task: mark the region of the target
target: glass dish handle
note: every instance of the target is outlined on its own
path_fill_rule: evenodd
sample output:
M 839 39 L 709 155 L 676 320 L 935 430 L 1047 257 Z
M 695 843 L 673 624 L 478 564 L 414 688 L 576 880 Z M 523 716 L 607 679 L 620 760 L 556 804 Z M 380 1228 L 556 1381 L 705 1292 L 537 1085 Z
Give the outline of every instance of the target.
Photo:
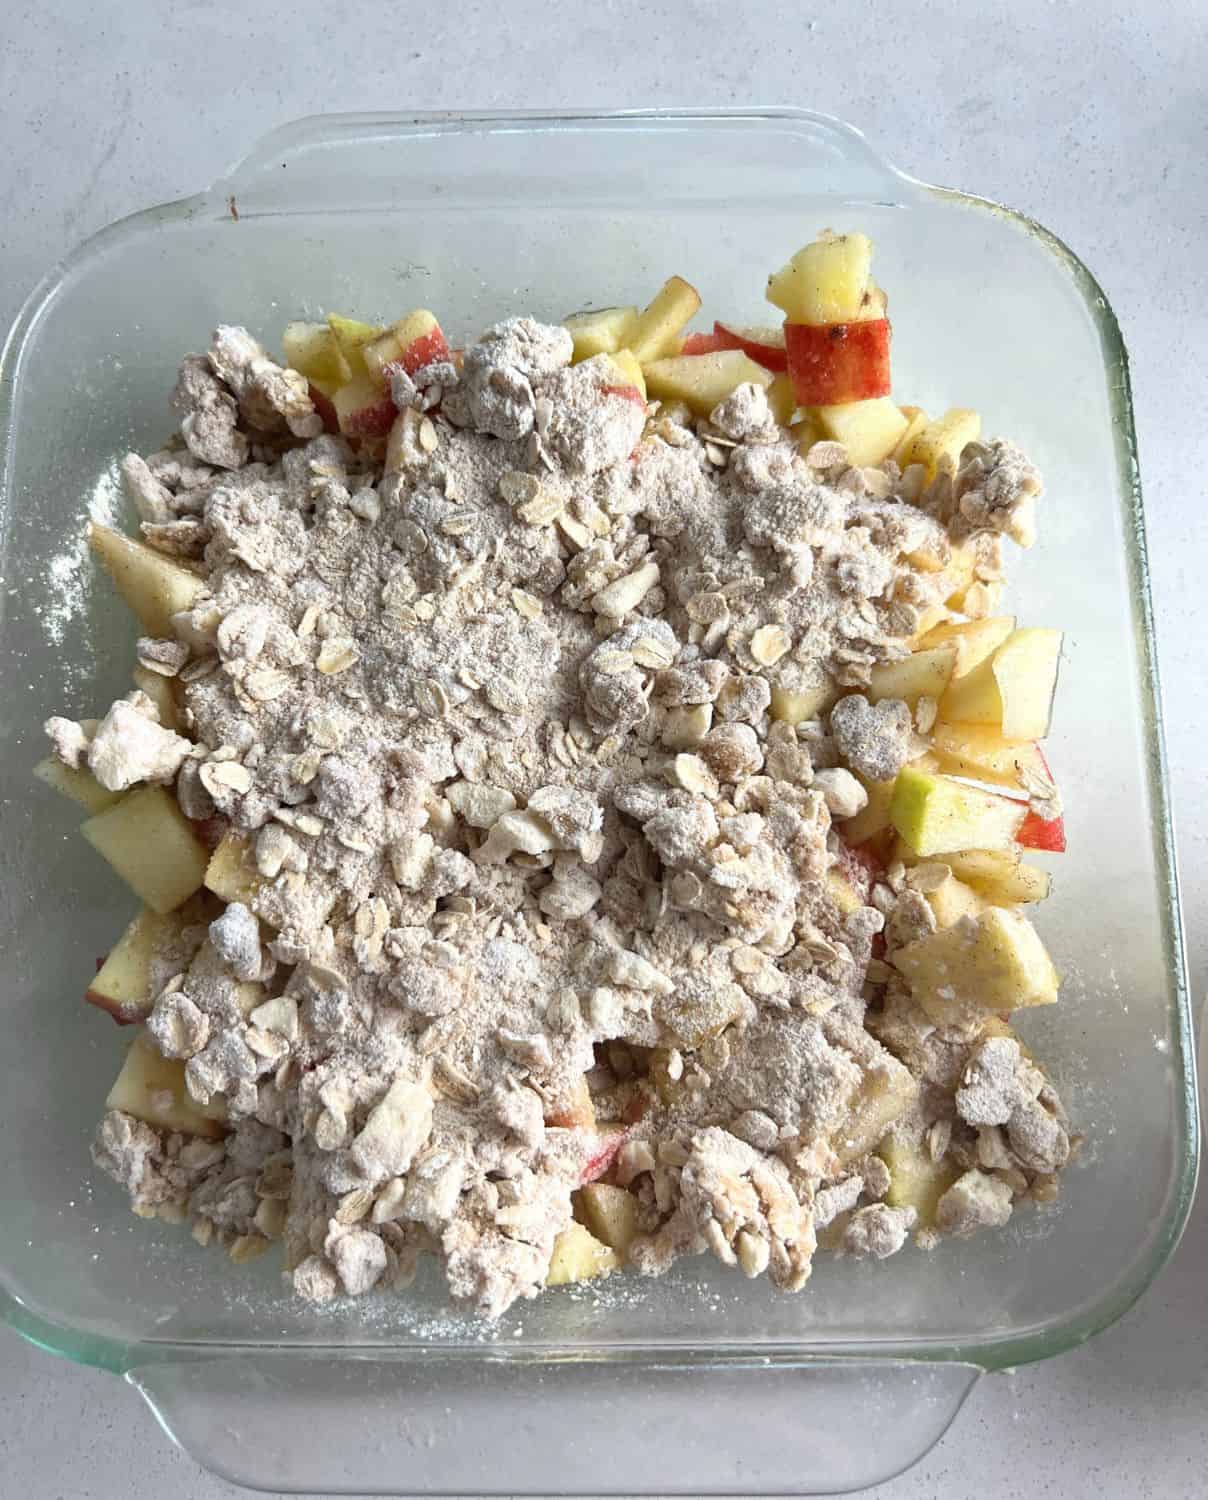
M 834 1494 L 878 1484 L 921 1458 L 943 1435 L 981 1371 L 971 1364 L 864 1358 L 811 1361 L 785 1356 L 700 1360 L 619 1353 L 612 1359 L 484 1357 L 481 1349 L 431 1352 L 398 1359 L 327 1354 L 320 1349 L 290 1353 L 199 1356 L 144 1365 L 127 1372 L 168 1434 L 212 1473 L 254 1489 L 353 1494 Z
M 616 161 L 628 153 L 639 155 L 661 192 L 682 192 L 682 160 L 661 164 L 659 153 L 670 128 L 709 132 L 714 152 L 710 180 L 736 162 L 745 167 L 748 147 L 742 123 L 757 119 L 769 127 L 768 139 L 776 144 L 795 191 L 899 203 L 914 197 L 923 185 L 891 165 L 857 129 L 832 116 L 787 106 L 707 110 L 689 109 L 510 113 L 485 111 L 473 116 L 444 112 L 334 114 L 303 117 L 267 133 L 203 195 L 218 214 L 285 212 L 300 201 L 322 202 L 327 208 L 369 208 L 446 192 L 450 175 L 462 170 L 463 150 L 473 171 L 483 154 L 475 139 L 495 135 L 495 162 L 506 171 L 528 173 L 547 156 L 545 133 L 563 131 L 578 135 L 578 172 L 589 175 L 595 153 L 604 152 L 600 169 L 610 182 Z

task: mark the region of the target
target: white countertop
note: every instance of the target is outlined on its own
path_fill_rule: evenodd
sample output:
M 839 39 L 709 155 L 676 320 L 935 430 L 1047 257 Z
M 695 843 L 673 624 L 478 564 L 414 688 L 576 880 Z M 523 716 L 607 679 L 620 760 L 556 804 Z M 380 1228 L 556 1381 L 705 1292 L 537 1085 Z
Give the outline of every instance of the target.
M 590 7 L 517 1 L 392 7 L 386 0 L 257 0 L 127 0 L 120 6 L 74 0 L 9 1 L 0 20 L 0 117 L 5 148 L 0 174 L 0 322 L 6 327 L 21 299 L 50 263 L 109 220 L 203 187 L 268 128 L 306 114 L 338 109 L 602 106 L 795 103 L 843 116 L 912 173 L 1001 200 L 1034 216 L 1069 242 L 1105 285 L 1131 350 L 1194 996 L 1203 997 L 1207 980 L 1208 814 L 1202 771 L 1208 732 L 1202 567 L 1208 571 L 1203 474 L 1208 465 L 1204 244 L 1208 243 L 1208 122 L 1202 82 L 1208 62 L 1208 24 L 1198 0 L 1173 0 L 1151 21 L 1143 4 L 1023 0 L 981 8 L 956 0 L 897 0 L 896 5 L 598 0 Z M 947 1436 L 917 1468 L 874 1492 L 883 1498 L 1174 1500 L 1207 1492 L 1208 1209 L 1202 1196 L 1182 1248 L 1137 1309 L 1081 1351 L 979 1384 Z M 115 1378 L 53 1359 L 0 1332 L 0 1468 L 5 1496 L 204 1500 L 244 1493 L 201 1472 L 156 1428 L 136 1393 Z M 214 74 L 197 65 L 210 48 L 224 59 Z

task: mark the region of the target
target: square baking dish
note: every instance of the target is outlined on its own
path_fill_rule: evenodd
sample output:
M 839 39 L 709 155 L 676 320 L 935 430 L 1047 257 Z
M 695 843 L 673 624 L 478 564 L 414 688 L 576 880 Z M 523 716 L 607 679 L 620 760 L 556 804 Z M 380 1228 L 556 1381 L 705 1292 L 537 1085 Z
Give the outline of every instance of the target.
M 3 1001 L 0 1307 L 11 1325 L 45 1347 L 132 1379 L 175 1438 L 215 1471 L 260 1488 L 389 1493 L 826 1493 L 877 1482 L 919 1456 L 940 1436 L 980 1372 L 1059 1354 L 1120 1316 L 1163 1266 L 1186 1220 L 1196 1173 L 1195 1085 L 1126 357 L 1114 316 L 1088 270 L 1042 227 L 985 200 L 920 184 L 879 159 L 854 130 L 801 110 L 554 115 L 327 116 L 280 129 L 207 192 L 112 225 L 55 268 L 31 297 L 6 343 L 0 373 L 3 488 L 0 494 L 0 973 Z M 735 321 L 766 321 L 765 273 L 824 225 L 868 231 L 893 302 L 896 392 L 931 409 L 967 404 L 1029 451 L 1047 478 L 1039 547 L 1015 568 L 1009 606 L 1026 620 L 1066 630 L 1066 657 L 1050 751 L 1066 795 L 1070 852 L 1053 863 L 1055 893 L 1037 920 L 1064 974 L 1063 1003 L 1020 1028 L 1051 1066 L 1089 1146 L 1053 1208 L 1020 1211 L 1006 1231 L 877 1264 L 819 1260 L 806 1291 L 791 1298 L 694 1260 L 658 1283 L 627 1277 L 518 1306 L 491 1330 L 448 1311 L 435 1275 L 404 1297 L 318 1311 L 288 1299 L 269 1260 L 238 1268 L 166 1225 L 138 1221 L 89 1161 L 88 1141 L 128 1036 L 78 1004 L 93 964 L 131 913 L 133 901 L 75 832 L 73 810 L 29 779 L 49 713 L 88 714 L 123 690 L 135 628 L 111 589 L 95 582 L 79 538 L 89 511 L 127 522 L 115 460 L 163 441 L 176 363 L 221 321 L 241 321 L 274 346 L 286 320 L 337 308 L 368 316 L 431 305 L 460 341 L 502 315 L 640 300 L 676 270 Z

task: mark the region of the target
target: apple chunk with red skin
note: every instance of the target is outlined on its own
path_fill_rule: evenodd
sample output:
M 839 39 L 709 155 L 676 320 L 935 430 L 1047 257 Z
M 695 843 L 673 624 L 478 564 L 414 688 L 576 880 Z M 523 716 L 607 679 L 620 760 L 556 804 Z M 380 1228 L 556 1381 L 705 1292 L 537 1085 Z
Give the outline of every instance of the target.
M 714 347 L 738 349 L 773 373 L 784 373 L 789 368 L 785 334 L 782 328 L 770 326 L 754 326 L 748 327 L 715 321 L 713 337 L 722 341 Z
M 332 401 L 340 432 L 347 436 L 365 438 L 386 437 L 398 413 L 389 390 L 383 390 L 371 375 L 358 375 L 335 391 Z
M 425 309 L 416 309 L 399 320 L 384 334 L 364 346 L 363 355 L 369 375 L 382 387 L 388 386 L 392 373 L 399 371 L 411 375 L 428 364 L 449 360 L 451 356 L 447 341 L 434 314 Z
M 739 346 L 727 341 L 715 331 L 714 333 L 694 332 L 685 335 L 679 353 L 683 356 L 689 356 L 715 353 L 721 350 Z
M 1021 846 L 1044 852 L 1064 853 L 1067 848 L 1063 816 L 1045 820 L 1030 810 L 1016 834 L 1016 842 Z
M 784 324 L 788 369 L 798 404 L 805 406 L 829 406 L 887 396 L 891 390 L 890 365 L 890 323 L 883 319 L 816 325 L 789 323 Z
M 599 1132 L 598 1137 L 589 1152 L 580 1172 L 579 1181 L 580 1186 L 595 1182 L 610 1170 L 628 1134 L 627 1128 L 620 1126 L 605 1126 Z

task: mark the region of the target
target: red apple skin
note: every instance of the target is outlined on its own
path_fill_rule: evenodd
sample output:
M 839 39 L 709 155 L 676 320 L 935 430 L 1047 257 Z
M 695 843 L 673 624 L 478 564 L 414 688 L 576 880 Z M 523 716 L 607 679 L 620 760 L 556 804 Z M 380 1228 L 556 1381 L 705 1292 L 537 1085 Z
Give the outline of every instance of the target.
M 598 1144 L 589 1154 L 581 1170 L 578 1185 L 582 1186 L 600 1179 L 611 1167 L 629 1132 L 624 1127 L 606 1127 L 599 1132 Z
M 742 328 L 715 321 L 714 328 L 714 338 L 722 341 L 716 347 L 723 349 L 738 349 L 773 373 L 784 373 L 788 368 L 788 356 L 785 337 L 781 329 L 773 328 Z
M 316 412 L 323 421 L 325 431 L 331 434 L 339 433 L 339 423 L 335 408 L 329 397 L 312 381 L 309 385 L 309 395 L 314 405 Z
M 388 391 L 371 404 L 355 409 L 347 414 L 342 430 L 344 435 L 362 438 L 383 438 L 387 436 L 398 412 Z
M 400 372 L 410 376 L 425 366 L 437 362 L 452 362 L 452 355 L 442 330 L 437 326 L 424 335 L 410 343 L 399 358 L 383 366 L 382 372 L 388 382 L 393 373 Z
M 645 411 L 647 404 L 640 391 L 633 385 L 610 384 L 601 387 L 601 393 L 605 395 L 611 395 L 619 397 L 639 406 Z
M 1016 835 L 1016 841 L 1020 846 L 1045 852 L 1065 852 L 1067 847 L 1063 817 L 1046 820 L 1029 810 Z
M 110 997 L 99 994 L 92 990 L 87 990 L 84 997 L 87 1003 L 107 1013 L 117 1025 L 124 1026 L 140 1024 L 146 1020 L 151 1010 L 150 1006 L 143 1007 L 134 1005 L 124 1006 Z
M 785 323 L 787 365 L 797 402 L 804 406 L 827 406 L 880 397 L 890 394 L 890 325 L 887 319 L 821 325 Z
M 684 355 L 701 355 L 717 352 L 738 346 L 727 342 L 719 335 L 716 324 L 714 333 L 693 332 L 685 336 L 680 353 Z

